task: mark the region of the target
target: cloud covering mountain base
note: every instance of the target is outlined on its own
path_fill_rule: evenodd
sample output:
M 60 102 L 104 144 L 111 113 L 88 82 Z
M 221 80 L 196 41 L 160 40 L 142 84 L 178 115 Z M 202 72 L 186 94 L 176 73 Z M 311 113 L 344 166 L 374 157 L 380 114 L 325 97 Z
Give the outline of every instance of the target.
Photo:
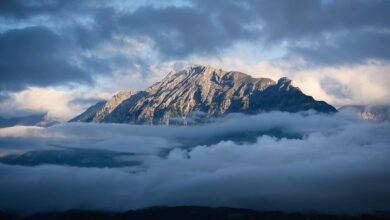
M 83 166 L 81 162 L 74 164 L 58 159 L 59 163 L 43 163 L 29 164 L 20 162 L 0 164 L 0 209 L 26 212 L 51 211 L 74 209 L 113 210 L 117 211 L 155 206 L 193 205 L 242 207 L 263 210 L 305 211 L 318 210 L 325 212 L 359 213 L 380 210 L 390 211 L 390 160 L 390 123 L 370 123 L 347 117 L 341 114 L 325 115 L 308 112 L 294 114 L 278 112 L 271 112 L 252 116 L 230 115 L 213 123 L 203 125 L 183 127 L 177 126 L 163 126 L 67 123 L 46 128 L 18 126 L 0 129 L 0 151 L 3 159 L 10 155 L 23 155 L 31 160 L 38 160 L 43 157 L 34 157 L 38 152 L 79 151 L 89 151 L 109 155 L 113 161 L 135 161 L 134 165 L 112 166 Z M 92 158 L 85 157 L 82 163 Z

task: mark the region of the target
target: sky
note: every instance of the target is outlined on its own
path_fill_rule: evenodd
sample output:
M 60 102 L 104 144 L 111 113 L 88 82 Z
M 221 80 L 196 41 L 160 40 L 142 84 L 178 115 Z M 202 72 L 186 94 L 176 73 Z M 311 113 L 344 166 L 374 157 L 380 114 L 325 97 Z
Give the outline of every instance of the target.
M 390 96 L 390 62 L 390 0 L 301 0 L 292 2 L 287 0 L 265 1 L 200 0 L 166 1 L 149 0 L 139 1 L 80 1 L 34 0 L 30 1 L 4 0 L 0 2 L 0 117 L 21 116 L 36 113 L 47 113 L 47 117 L 61 121 L 66 121 L 97 101 L 108 98 L 119 90 L 142 90 L 160 80 L 172 70 L 177 70 L 192 64 L 209 65 L 226 70 L 236 70 L 258 77 L 268 77 L 275 80 L 283 76 L 290 77 L 302 91 L 320 100 L 324 100 L 337 107 L 350 104 L 389 104 Z

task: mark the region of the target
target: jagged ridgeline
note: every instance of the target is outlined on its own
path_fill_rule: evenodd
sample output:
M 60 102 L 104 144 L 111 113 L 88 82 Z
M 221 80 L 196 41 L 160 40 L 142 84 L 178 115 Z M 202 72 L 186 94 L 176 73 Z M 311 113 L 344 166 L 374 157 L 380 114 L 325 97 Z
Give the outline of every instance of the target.
M 100 102 L 89 108 L 83 113 L 71 120 L 73 122 L 98 122 L 144 124 L 183 124 L 204 122 L 213 117 L 219 117 L 231 113 L 239 113 L 254 114 L 260 112 L 277 110 L 278 111 L 296 112 L 312 109 L 319 112 L 326 113 L 336 112 L 335 108 L 323 101 L 316 101 L 310 96 L 306 95 L 297 87 L 293 86 L 290 79 L 283 77 L 276 82 L 267 78 L 254 78 L 249 75 L 235 71 L 228 72 L 208 66 L 194 65 L 180 71 L 172 71 L 161 81 L 151 86 L 145 91 L 123 91 L 113 96 L 110 100 Z

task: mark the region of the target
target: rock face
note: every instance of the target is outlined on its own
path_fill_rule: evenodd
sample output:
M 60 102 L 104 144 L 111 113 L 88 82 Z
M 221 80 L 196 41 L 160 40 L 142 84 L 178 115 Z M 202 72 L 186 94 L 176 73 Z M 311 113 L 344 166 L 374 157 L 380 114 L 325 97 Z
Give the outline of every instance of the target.
M 103 120 L 105 118 L 120 104 L 125 100 L 135 94 L 131 91 L 120 91 L 120 92 L 113 96 L 110 100 L 106 101 L 101 101 L 87 109 L 86 111 L 78 116 L 71 120 L 76 121 L 91 122 L 91 121 L 95 122 L 99 122 Z
M 216 117 L 238 112 L 251 114 L 263 111 L 270 111 L 274 110 L 294 112 L 312 109 L 324 113 L 336 112 L 335 108 L 322 101 L 317 101 L 301 92 L 299 88 L 292 86 L 290 79 L 283 77 L 276 82 L 267 78 L 254 78 L 244 73 L 233 71 L 228 72 L 207 66 L 194 65 L 178 72 L 172 71 L 160 82 L 154 84 L 145 91 L 131 92 L 121 92 L 106 102 L 101 102 L 91 107 L 71 121 L 92 122 L 104 122 L 146 124 L 167 124 L 172 123 L 181 124 L 201 122 L 211 117 Z
M 351 113 L 356 115 L 360 118 L 364 120 L 376 122 L 390 122 L 390 105 L 348 105 L 340 108 L 338 110 L 345 113 L 351 114 Z

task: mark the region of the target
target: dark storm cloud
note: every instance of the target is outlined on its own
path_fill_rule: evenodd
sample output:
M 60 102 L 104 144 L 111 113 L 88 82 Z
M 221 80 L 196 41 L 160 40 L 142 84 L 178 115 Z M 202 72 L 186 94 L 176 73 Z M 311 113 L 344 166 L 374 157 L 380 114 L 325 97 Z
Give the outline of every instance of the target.
M 165 56 L 179 57 L 180 58 L 193 54 L 216 54 L 222 49 L 230 46 L 237 41 L 253 39 L 255 32 L 244 27 L 251 21 L 245 15 L 242 7 L 229 1 L 224 1 L 220 8 L 212 7 L 179 7 L 168 7 L 159 9 L 144 7 L 139 9 L 131 14 L 121 16 L 119 20 L 121 26 L 128 28 L 129 33 L 137 35 L 144 35 L 150 37 L 155 41 L 157 49 Z
M 289 1 L 279 0 L 281 1 L 250 1 L 248 2 L 254 13 L 258 15 L 263 22 L 264 26 L 263 32 L 266 42 L 273 43 L 288 42 L 289 56 L 294 56 L 299 55 L 311 62 L 330 65 L 359 63 L 369 59 L 389 59 L 390 35 L 388 31 L 390 27 L 390 2 L 385 0 L 370 1 L 360 0 L 332 1 L 334 0 L 313 1 L 309 0 Z
M 26 2 L 15 0 L 5 0 L 0 2 L 0 13 L 4 16 L 14 18 L 25 18 L 32 15 L 41 13 L 45 11 L 47 10 L 43 10 L 42 5 L 38 3 L 37 5 L 33 3 L 34 4 L 25 4 Z
M 356 213 L 377 210 L 389 210 L 390 198 L 389 147 L 389 136 L 390 128 L 388 123 L 374 124 L 339 115 L 328 116 L 309 113 L 297 114 L 274 112 L 253 116 L 234 115 L 217 123 L 198 126 L 183 127 L 167 126 L 143 126 L 108 124 L 86 124 L 74 123 L 58 125 L 50 128 L 20 127 L 0 129 L 1 140 L 14 146 L 19 150 L 24 150 L 21 145 L 38 150 L 47 149 L 48 145 L 62 145 L 84 149 L 96 149 L 139 154 L 140 167 L 104 168 L 93 168 L 46 165 L 31 167 L 0 165 L 0 191 L 2 196 L 0 207 L 4 210 L 41 211 L 77 209 L 99 209 L 120 210 L 165 205 L 191 205 L 243 207 L 265 210 L 305 211 L 313 209 L 328 212 Z M 266 130 L 273 127 L 302 134 L 304 138 L 277 138 L 266 135 L 255 136 L 255 142 L 235 143 L 227 139 L 211 145 L 199 145 L 188 148 L 178 147 L 178 141 L 185 139 L 200 139 L 227 134 L 232 138 L 234 133 L 242 131 L 250 133 L 254 130 Z M 158 152 L 163 149 L 169 149 L 168 154 L 162 157 Z M 12 149 L 3 147 L 1 153 L 6 154 Z M 124 161 L 128 158 L 120 157 L 117 161 Z M 22 144 L 31 142 L 35 145 Z
M 223 49 L 229 47 L 236 42 L 241 40 L 246 41 L 256 38 L 256 32 L 245 26 L 252 23 L 251 18 L 246 15 L 247 10 L 239 4 L 228 1 L 225 1 L 219 8 L 201 4 L 189 6 L 174 6 L 162 7 L 144 6 L 130 12 L 126 11 L 119 11 L 113 7 L 101 7 L 94 12 L 94 24 L 88 28 L 78 28 L 75 33 L 83 46 L 90 47 L 105 41 L 112 40 L 114 35 L 125 35 L 140 39 L 147 38 L 152 40 L 154 47 L 160 54 L 162 59 L 167 59 L 184 58 L 193 54 L 211 55 L 219 52 Z
M 347 0 L 343 1 L 327 0 L 315 1 L 309 0 L 287 1 L 289 0 L 266 1 L 247 1 L 251 7 L 265 22 L 265 31 L 268 36 L 269 40 L 298 39 L 303 39 L 317 36 L 325 32 L 339 31 L 359 29 L 364 29 L 369 27 L 382 29 L 389 28 L 390 24 L 389 19 L 390 2 L 385 0 L 376 0 L 372 1 L 362 0 Z
M 10 51 L 24 50 L 38 58 L 26 61 L 19 57 L 21 65 L 14 65 L 15 61 L 2 54 L 1 69 L 9 70 L 0 74 L 10 76 L 14 75 L 23 76 L 25 82 L 19 83 L 14 79 L 3 76 L 3 88 L 21 87 L 27 84 L 36 85 L 44 85 L 55 84 L 59 81 L 88 81 L 88 78 L 101 73 L 109 74 L 119 70 L 132 70 L 141 64 L 143 74 L 150 72 L 148 66 L 153 63 L 169 60 L 184 59 L 192 55 L 209 56 L 219 55 L 238 42 L 247 42 L 265 47 L 285 44 L 288 52 L 286 56 L 301 56 L 312 63 L 332 65 L 360 63 L 368 59 L 389 60 L 389 54 L 390 2 L 385 0 L 365 1 L 301 0 L 292 2 L 284 0 L 270 1 L 261 0 L 257 1 L 200 1 L 194 0 L 184 5 L 171 4 L 161 7 L 151 4 L 141 4 L 132 8 L 125 8 L 120 4 L 97 1 L 1 1 L 0 7 L 2 22 L 6 25 L 1 37 L 10 39 L 7 45 Z M 143 40 L 151 40 L 152 53 L 159 54 L 154 58 L 146 58 L 139 55 L 111 54 L 98 50 L 104 45 L 122 45 L 116 36 L 126 36 Z M 71 39 L 74 49 L 69 51 L 70 43 L 56 42 L 56 50 L 52 51 L 54 62 L 46 62 L 38 57 L 48 57 L 50 50 L 45 50 L 46 42 L 35 40 L 31 28 L 24 30 L 12 30 L 12 26 L 36 24 L 47 26 L 45 32 L 54 38 Z M 29 47 L 24 48 L 11 41 L 12 36 L 20 40 L 23 31 L 25 36 L 31 35 Z M 87 74 L 69 64 L 69 57 L 77 57 Z M 43 76 L 41 83 L 34 76 L 39 73 Z M 26 68 L 33 66 L 33 73 L 26 73 Z M 57 34 L 49 34 L 54 26 Z M 43 48 L 42 53 L 36 48 Z
M 63 1 L 59 0 L 48 1 L 42 0 L 27 1 L 19 0 L 2 0 L 0 3 L 0 13 L 2 17 L 13 20 L 19 20 L 28 19 L 35 16 L 52 16 L 54 17 L 59 16 L 63 18 L 66 17 L 69 19 L 70 14 L 74 15 L 78 14 L 79 15 L 85 13 L 92 12 L 93 7 L 103 5 L 104 1 L 98 0 L 95 1 L 91 0 L 80 1 L 74 0 Z
M 19 89 L 24 86 L 35 85 L 45 86 L 48 85 L 56 85 L 72 81 L 81 82 L 87 82 L 91 80 L 89 75 L 82 69 L 72 62 L 71 58 L 72 54 L 72 45 L 50 30 L 44 27 L 32 27 L 18 30 L 11 30 L 4 33 L 0 34 L 0 89 Z
M 191 6 L 182 6 L 154 7 L 150 5 L 137 8 L 133 11 L 121 10 L 121 6 L 110 5 L 99 2 L 88 2 L 66 1 L 40 2 L 33 4 L 15 1 L 5 1 L 2 9 L 5 14 L 26 14 L 37 15 L 29 8 L 34 8 L 54 17 L 58 14 L 78 14 L 78 16 L 91 16 L 95 21 L 88 33 L 85 29 L 74 29 L 75 35 L 79 35 L 83 44 L 89 44 L 98 40 L 110 40 L 113 33 L 118 33 L 149 37 L 156 42 L 156 48 L 165 56 L 181 57 L 196 53 L 204 54 L 215 53 L 220 49 L 240 40 L 246 40 L 265 39 L 269 42 L 287 40 L 292 41 L 305 39 L 314 40 L 325 33 L 331 33 L 348 30 L 360 30 L 370 28 L 375 31 L 389 29 L 390 17 L 388 12 L 390 8 L 390 2 L 383 0 L 370 1 L 362 0 L 355 1 L 351 0 L 344 1 L 322 0 L 315 1 L 307 0 L 301 0 L 294 2 L 282 0 L 272 1 L 244 1 L 240 2 L 215 0 L 206 2 L 193 0 Z M 262 27 L 261 31 L 255 26 Z M 30 10 L 22 10 L 26 7 Z M 354 37 L 353 32 L 350 37 Z
M 366 30 L 354 31 L 342 33 L 332 37 L 332 40 L 318 39 L 316 44 L 309 47 L 291 46 L 290 51 L 294 54 L 302 55 L 309 61 L 322 64 L 333 64 L 354 63 L 360 61 L 365 61 L 365 59 L 388 60 L 390 59 L 390 33 L 385 31 Z

